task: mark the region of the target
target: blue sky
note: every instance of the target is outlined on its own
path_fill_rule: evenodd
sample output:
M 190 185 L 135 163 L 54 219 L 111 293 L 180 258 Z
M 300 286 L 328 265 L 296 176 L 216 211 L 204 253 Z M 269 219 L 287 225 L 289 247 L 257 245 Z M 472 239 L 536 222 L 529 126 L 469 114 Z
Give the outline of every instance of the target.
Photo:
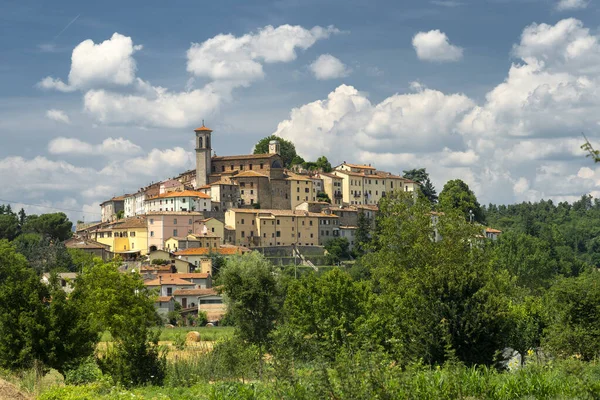
M 580 131 L 599 141 L 597 112 L 600 87 L 598 28 L 598 7 L 594 0 L 379 1 L 340 1 L 282 0 L 253 2 L 141 1 L 70 2 L 7 1 L 0 4 L 0 182 L 0 199 L 85 211 L 70 217 L 93 219 L 101 200 L 171 176 L 192 166 L 193 129 L 204 119 L 214 131 L 213 148 L 219 155 L 248 153 L 257 140 L 274 132 L 295 142 L 301 155 L 308 159 L 324 154 L 334 161 L 368 162 L 397 174 L 408 168 L 427 167 L 439 191 L 448 179 L 463 178 L 483 202 L 535 201 L 541 198 L 570 201 L 586 193 L 599 194 L 600 171 L 579 151 Z M 27 207 L 32 212 L 42 212 L 41 208 Z

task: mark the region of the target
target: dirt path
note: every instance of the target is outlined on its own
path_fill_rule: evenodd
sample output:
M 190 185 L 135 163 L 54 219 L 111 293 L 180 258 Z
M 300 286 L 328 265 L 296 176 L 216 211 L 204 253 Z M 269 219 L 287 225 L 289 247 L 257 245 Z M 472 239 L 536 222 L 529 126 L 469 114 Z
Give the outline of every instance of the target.
M 15 386 L 10 383 L 0 379 L 0 400 L 30 400 L 31 398 L 22 392 L 18 390 Z

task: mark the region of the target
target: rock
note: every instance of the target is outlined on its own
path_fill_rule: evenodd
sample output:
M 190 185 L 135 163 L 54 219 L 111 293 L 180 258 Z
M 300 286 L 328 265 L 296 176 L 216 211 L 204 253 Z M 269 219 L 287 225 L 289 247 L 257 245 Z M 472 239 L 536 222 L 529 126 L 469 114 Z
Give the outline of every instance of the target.
M 167 324 L 166 323 L 165 328 L 169 328 L 170 329 L 175 328 L 175 326 L 171 324 Z
M 214 324 L 210 322 L 205 325 L 207 327 L 214 327 Z

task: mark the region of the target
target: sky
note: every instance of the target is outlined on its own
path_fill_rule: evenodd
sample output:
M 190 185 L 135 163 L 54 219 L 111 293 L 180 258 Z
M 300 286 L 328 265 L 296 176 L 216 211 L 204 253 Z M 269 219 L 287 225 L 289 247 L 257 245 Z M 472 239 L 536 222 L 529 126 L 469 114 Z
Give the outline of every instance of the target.
M 426 168 L 439 193 L 449 179 L 463 179 L 483 203 L 506 204 L 544 199 L 573 201 L 588 193 L 600 198 L 600 171 L 581 149 L 583 133 L 600 148 L 600 7 L 596 0 L 481 0 L 359 1 L 355 0 L 193 1 L 108 1 L 99 2 L 6 0 L 0 7 L 0 204 L 11 200 L 13 208 L 24 207 L 29 214 L 64 210 L 72 220 L 99 220 L 100 202 L 194 168 L 194 129 L 204 123 L 213 129 L 213 149 L 217 155 L 249 154 L 257 141 L 273 133 L 295 143 L 298 153 L 309 161 L 325 154 L 334 165 L 344 162 L 367 163 L 396 174 L 412 168 Z

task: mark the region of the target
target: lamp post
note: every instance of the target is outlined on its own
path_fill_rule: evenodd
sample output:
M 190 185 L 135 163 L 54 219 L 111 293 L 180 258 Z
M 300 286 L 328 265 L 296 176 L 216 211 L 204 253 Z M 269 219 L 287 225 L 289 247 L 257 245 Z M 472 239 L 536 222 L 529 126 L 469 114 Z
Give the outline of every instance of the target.
M 470 223 L 473 223 L 474 215 L 473 211 L 470 208 L 469 213 L 469 217 Z

